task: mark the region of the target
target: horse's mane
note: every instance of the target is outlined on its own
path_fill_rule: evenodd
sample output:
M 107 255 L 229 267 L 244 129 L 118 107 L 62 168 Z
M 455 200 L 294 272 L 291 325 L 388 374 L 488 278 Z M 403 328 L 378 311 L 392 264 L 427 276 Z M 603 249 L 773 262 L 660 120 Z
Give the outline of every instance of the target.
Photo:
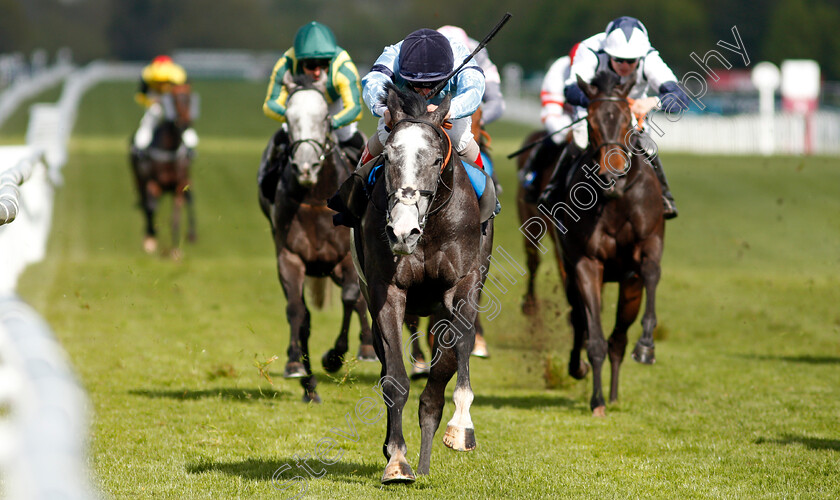
M 409 116 L 415 118 L 419 118 L 426 114 L 427 110 L 427 102 L 424 96 L 417 93 L 409 91 L 403 91 L 398 88 L 391 82 L 387 82 L 385 88 L 385 92 L 381 95 L 380 100 L 382 104 L 387 106 L 387 96 L 392 89 L 397 94 L 401 109 Z
M 597 73 L 593 79 L 592 85 L 596 87 L 604 94 L 610 94 L 615 87 L 620 83 L 620 77 L 612 71 L 608 71 L 602 70 Z

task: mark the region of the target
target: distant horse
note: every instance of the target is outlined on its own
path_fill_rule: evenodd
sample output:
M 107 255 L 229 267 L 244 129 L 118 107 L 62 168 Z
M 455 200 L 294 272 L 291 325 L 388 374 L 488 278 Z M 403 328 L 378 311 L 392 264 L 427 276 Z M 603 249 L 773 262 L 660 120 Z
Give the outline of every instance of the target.
M 374 345 L 382 366 L 380 383 L 383 396 L 389 405 L 387 431 L 383 451 L 388 461 L 381 483 L 411 482 L 416 479 L 407 460 L 407 449 L 402 430 L 402 414 L 408 397 L 409 383 L 402 356 L 402 326 L 407 314 L 424 315 L 434 314 L 439 318 L 434 347 L 435 352 L 427 385 L 420 398 L 419 416 L 421 432 L 421 446 L 418 470 L 420 474 L 429 474 L 433 438 L 442 418 L 445 387 L 456 371 L 458 375 L 454 392 L 455 416 L 448 422 L 443 444 L 455 450 L 468 451 L 475 448 L 475 434 L 469 411 L 474 396 L 470 386 L 469 362 L 474 340 L 474 326 L 478 293 L 485 278 L 482 267 L 491 253 L 493 230 L 492 220 L 482 224 L 477 199 L 467 173 L 442 126 L 450 104 L 450 97 L 445 98 L 435 111 L 428 113 L 425 99 L 415 93 L 403 93 L 389 86 L 387 102 L 394 126 L 385 144 L 380 178 L 373 186 L 359 228 L 354 237 L 362 287 L 373 318 Z
M 343 318 L 339 335 L 333 347 L 322 356 L 322 366 L 329 372 L 338 371 L 342 365 L 342 357 L 348 350 L 348 333 L 352 312 L 357 311 L 361 325 L 361 344 L 358 354 L 360 359 L 375 360 L 371 332 L 367 319 L 366 304 L 360 294 L 358 279 L 351 256 L 350 229 L 343 227 L 334 227 L 332 223 L 333 212 L 326 206 L 326 201 L 349 175 L 351 168 L 330 131 L 330 118 L 323 85 L 304 75 L 286 84 L 289 90 L 286 114 L 290 142 L 287 164 L 282 167 L 273 202 L 258 188 L 260 208 L 270 221 L 275 244 L 279 279 L 287 300 L 286 312 L 290 328 L 288 359 L 284 372 L 285 378 L 300 378 L 304 391 L 303 401 L 321 402 L 315 389 L 317 382 L 312 373 L 309 354 L 310 314 L 304 299 L 304 281 L 306 276 L 329 277 L 342 288 Z
M 559 230 L 565 271 L 565 290 L 571 309 L 571 322 L 575 332 L 568 373 L 576 378 L 584 378 L 589 368 L 580 358 L 580 350 L 585 346 L 593 374 L 593 391 L 590 404 L 594 416 L 604 416 L 605 410 L 601 373 L 604 360 L 609 355 L 611 370 L 610 402 L 617 401 L 619 373 L 627 345 L 627 331 L 638 315 L 644 293 L 648 297 L 642 321 L 643 333 L 633 352 L 633 359 L 646 364 L 654 363 L 655 294 L 660 275 L 660 263 L 664 242 L 664 214 L 660 185 L 634 133 L 631 110 L 627 98 L 635 79 L 619 84 L 617 75 L 601 71 L 591 85 L 578 78 L 578 84 L 590 101 L 587 118 L 590 145 L 581 158 L 569 184 L 572 188 L 555 191 L 551 212 L 566 230 Z M 605 338 L 600 320 L 602 286 L 603 282 L 618 282 L 619 290 L 616 323 L 608 342 Z
M 428 376 L 429 367 L 422 349 L 419 334 L 419 317 L 415 315 L 406 315 L 406 325 L 413 339 L 411 345 L 413 362 L 411 376 L 414 379 Z M 479 146 L 486 165 L 489 158 L 489 151 L 491 140 L 489 135 L 481 125 L 482 110 L 480 106 L 472 115 L 471 129 L 474 139 Z M 478 314 L 475 321 L 475 343 L 471 355 L 482 358 L 489 358 L 489 351 L 484 336 L 484 331 Z M 430 317 L 427 330 L 427 344 L 432 347 L 434 340 L 431 333 L 434 329 L 436 321 L 434 317 Z M 499 193 L 495 171 L 492 171 L 492 177 L 497 187 L 497 193 Z
M 565 280 L 560 243 L 555 239 L 556 234 L 550 230 L 553 224 L 549 216 L 538 209 L 538 204 L 526 201 L 526 189 L 519 183 L 517 191 L 517 207 L 521 228 L 530 222 L 535 217 L 542 220 L 542 227 L 550 229 L 547 233 L 552 237 L 554 253 L 561 276 L 561 280 Z M 535 284 L 538 267 L 541 261 L 540 250 L 531 239 L 525 236 L 524 241 L 528 272 L 528 278 L 525 295 L 521 304 L 522 312 L 530 317 L 536 315 L 539 303 L 536 297 Z M 539 192 L 544 192 L 550 181 L 552 173 L 562 150 L 561 148 L 555 155 L 541 155 L 541 164 L 533 166 L 536 176 L 533 180 L 537 187 Z M 530 133 L 523 142 L 523 146 L 534 143 L 547 137 L 544 129 Z M 521 172 L 529 158 L 529 154 L 520 154 L 517 158 L 517 169 Z M 569 131 L 567 141 L 572 139 Z
M 186 205 L 188 220 L 187 240 L 191 242 L 196 241 L 196 226 L 189 173 L 192 160 L 191 153 L 182 141 L 182 133 L 191 126 L 193 118 L 192 104 L 193 100 L 189 84 L 172 86 L 171 92 L 161 96 L 161 102 L 166 118 L 155 128 L 150 146 L 146 150 L 140 151 L 131 148 L 130 160 L 140 198 L 140 204 L 146 219 L 146 234 L 143 247 L 148 254 L 156 251 L 158 244 L 154 219 L 162 193 L 173 193 L 172 236 L 172 256 L 177 259 L 180 255 L 179 247 L 181 210 Z

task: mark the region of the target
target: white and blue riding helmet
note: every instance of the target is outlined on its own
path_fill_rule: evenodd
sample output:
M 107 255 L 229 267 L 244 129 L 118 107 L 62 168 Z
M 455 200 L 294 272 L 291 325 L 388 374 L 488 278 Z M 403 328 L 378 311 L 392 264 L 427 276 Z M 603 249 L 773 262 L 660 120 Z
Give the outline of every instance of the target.
M 624 16 L 611 21 L 607 26 L 605 30 L 606 37 L 603 43 L 603 51 L 613 58 L 624 59 L 637 59 L 645 56 L 651 47 L 648 36 L 647 28 L 637 19 L 632 17 Z

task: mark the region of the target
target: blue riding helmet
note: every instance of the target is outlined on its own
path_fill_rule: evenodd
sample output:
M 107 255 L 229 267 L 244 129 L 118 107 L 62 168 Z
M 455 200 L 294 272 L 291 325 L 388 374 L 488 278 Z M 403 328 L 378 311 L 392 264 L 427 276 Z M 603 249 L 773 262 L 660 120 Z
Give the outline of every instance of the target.
M 399 75 L 408 82 L 434 82 L 442 80 L 452 71 L 454 64 L 454 57 L 450 43 L 444 35 L 434 30 L 424 28 L 409 34 L 402 43 L 399 56 Z

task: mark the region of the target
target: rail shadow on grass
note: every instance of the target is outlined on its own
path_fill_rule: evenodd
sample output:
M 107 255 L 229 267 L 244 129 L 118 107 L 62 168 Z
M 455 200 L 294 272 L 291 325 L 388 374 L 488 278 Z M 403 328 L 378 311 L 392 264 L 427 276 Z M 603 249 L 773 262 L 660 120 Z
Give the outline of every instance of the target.
M 763 355 L 738 354 L 737 357 L 762 361 L 779 361 L 817 365 L 840 365 L 840 357 L 836 356 L 825 356 L 803 355 L 793 356 Z
M 193 400 L 217 398 L 228 400 L 245 402 L 265 400 L 274 400 L 281 401 L 292 400 L 296 398 L 291 392 L 285 391 L 253 389 L 227 388 L 217 388 L 215 389 L 193 390 L 161 390 L 139 389 L 129 390 L 128 393 L 132 395 L 155 399 L 163 398 L 179 400 Z
M 206 472 L 218 472 L 232 476 L 238 476 L 246 480 L 271 481 L 275 473 L 283 466 L 284 470 L 275 482 L 279 484 L 298 475 L 307 478 L 311 478 L 304 470 L 297 465 L 305 454 L 301 452 L 301 456 L 282 459 L 249 459 L 238 461 L 212 461 L 195 463 L 186 465 L 187 473 L 198 474 Z M 373 479 L 378 479 L 384 467 L 384 460 L 383 465 L 366 464 L 350 461 L 340 461 L 332 465 L 324 465 L 316 459 L 308 458 L 307 464 L 316 474 L 321 473 L 321 479 L 357 480 L 359 482 L 368 482 Z
M 801 444 L 812 450 L 831 450 L 840 452 L 840 439 L 816 438 L 794 435 L 790 434 L 786 434 L 781 437 L 772 439 L 764 438 L 759 438 L 753 443 L 758 444 L 777 444 L 782 445 Z

